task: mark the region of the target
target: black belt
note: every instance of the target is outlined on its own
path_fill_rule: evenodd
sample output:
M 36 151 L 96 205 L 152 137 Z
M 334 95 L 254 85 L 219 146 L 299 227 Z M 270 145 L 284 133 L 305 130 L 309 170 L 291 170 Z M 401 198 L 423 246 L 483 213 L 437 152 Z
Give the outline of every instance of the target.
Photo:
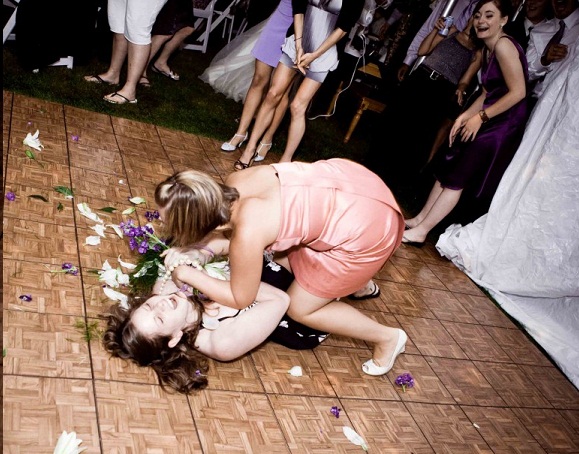
M 426 73 L 429 78 L 430 79 L 435 81 L 438 80 L 442 80 L 446 82 L 450 82 L 444 75 L 423 65 L 421 65 L 418 67 L 423 69 L 422 70 Z

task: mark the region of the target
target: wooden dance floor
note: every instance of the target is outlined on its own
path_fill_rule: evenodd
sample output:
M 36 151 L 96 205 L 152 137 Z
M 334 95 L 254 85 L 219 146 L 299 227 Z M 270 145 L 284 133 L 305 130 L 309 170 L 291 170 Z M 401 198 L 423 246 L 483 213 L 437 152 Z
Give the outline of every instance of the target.
M 128 197 L 143 196 L 153 208 L 153 189 L 161 179 L 185 168 L 200 169 L 223 181 L 239 154 L 221 154 L 216 140 L 3 92 L 3 193 L 14 192 L 15 201 L 4 200 L 3 225 L 3 453 L 52 453 L 62 431 L 75 431 L 87 453 L 220 453 L 359 453 L 363 450 L 346 439 L 341 428 L 348 425 L 364 438 L 371 453 L 579 453 L 579 392 L 549 360 L 483 292 L 430 245 L 420 249 L 402 246 L 376 277 L 382 292 L 379 298 L 352 304 L 382 323 L 405 329 L 410 340 L 388 376 L 373 377 L 362 374 L 361 365 L 372 353 L 365 343 L 332 335 L 316 350 L 292 351 L 271 343 L 265 344 L 239 360 L 229 363 L 211 362 L 208 389 L 188 397 L 162 391 L 153 372 L 107 356 L 98 339 L 87 342 L 74 324 L 99 322 L 97 316 L 110 305 L 94 272 L 107 260 L 116 268 L 117 258 L 135 262 L 126 242 L 108 230 L 99 246 L 86 245 L 85 238 L 95 235 L 92 222 L 80 214 L 76 204 L 85 202 L 95 211 L 106 206 L 129 208 Z M 32 159 L 25 154 L 24 136 L 38 129 L 45 148 Z M 411 372 L 416 385 L 405 392 L 394 383 L 397 375 Z M 97 212 L 106 224 L 117 224 L 125 218 L 119 212 Z M 65 261 L 81 267 L 78 276 L 55 272 Z M 56 186 L 70 187 L 75 192 L 73 201 L 54 190 Z M 303 368 L 303 377 L 292 377 L 287 371 L 297 364 Z M 138 207 L 136 214 L 142 221 L 146 208 Z M 338 418 L 330 408 L 341 408 Z

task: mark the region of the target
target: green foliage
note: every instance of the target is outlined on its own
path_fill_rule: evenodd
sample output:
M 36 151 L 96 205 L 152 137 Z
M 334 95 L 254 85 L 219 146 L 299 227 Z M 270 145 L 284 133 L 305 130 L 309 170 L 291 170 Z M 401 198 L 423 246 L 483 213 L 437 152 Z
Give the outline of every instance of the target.
M 98 321 L 92 321 L 87 323 L 86 321 L 78 318 L 75 322 L 74 327 L 81 333 L 82 337 L 87 343 L 92 341 L 94 339 L 100 340 L 103 334 L 103 330 L 100 328 Z
M 159 252 L 150 249 L 144 254 L 139 255 L 139 259 L 135 269 L 133 271 L 129 276 L 129 283 L 131 287 L 131 292 L 139 295 L 150 294 L 155 283 L 158 278 L 159 266 L 163 265 L 162 261 L 159 257 Z

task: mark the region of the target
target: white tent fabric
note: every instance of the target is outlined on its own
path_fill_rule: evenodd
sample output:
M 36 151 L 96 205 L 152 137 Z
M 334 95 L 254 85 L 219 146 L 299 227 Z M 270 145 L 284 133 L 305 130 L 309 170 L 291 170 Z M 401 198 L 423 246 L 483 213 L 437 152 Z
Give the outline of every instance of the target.
M 239 102 L 244 100 L 251 83 L 254 74 L 255 66 L 255 58 L 251 52 L 261 33 L 267 22 L 267 19 L 238 36 L 217 53 L 209 66 L 199 78 L 213 87 L 215 91 L 223 94 L 227 97 Z
M 551 356 L 571 381 L 579 388 L 579 42 L 577 42 L 561 65 L 535 108 L 527 126 L 522 142 L 511 164 L 505 173 L 487 215 L 466 226 L 451 225 L 436 243 L 439 252 L 450 259 L 480 285 L 488 289 L 505 311 L 517 319 L 534 338 Z

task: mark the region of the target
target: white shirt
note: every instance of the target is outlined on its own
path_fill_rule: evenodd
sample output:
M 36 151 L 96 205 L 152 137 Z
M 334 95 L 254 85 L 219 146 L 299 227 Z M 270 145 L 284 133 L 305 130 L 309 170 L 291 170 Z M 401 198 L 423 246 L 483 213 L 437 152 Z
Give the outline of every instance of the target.
M 561 19 L 553 18 L 534 27 L 531 33 L 526 55 L 528 61 L 529 73 L 529 80 L 535 80 L 544 79 L 536 84 L 533 90 L 533 96 L 538 97 L 543 93 L 544 89 L 550 81 L 552 73 L 560 66 L 563 61 L 554 62 L 547 66 L 541 65 L 541 57 L 553 35 L 559 30 Z M 579 7 L 563 20 L 565 23 L 565 30 L 560 43 L 566 45 L 570 48 L 575 44 L 579 37 Z
M 441 15 L 448 1 L 449 0 L 439 0 L 431 14 L 415 36 L 408 49 L 404 62 L 409 66 L 415 61 L 418 55 L 418 50 L 422 42 L 433 29 L 438 19 Z M 475 7 L 479 0 L 458 0 L 455 5 L 451 13 L 455 20 L 454 26 L 461 31 L 465 28 Z M 470 10 L 465 14 L 462 13 L 468 8 Z

